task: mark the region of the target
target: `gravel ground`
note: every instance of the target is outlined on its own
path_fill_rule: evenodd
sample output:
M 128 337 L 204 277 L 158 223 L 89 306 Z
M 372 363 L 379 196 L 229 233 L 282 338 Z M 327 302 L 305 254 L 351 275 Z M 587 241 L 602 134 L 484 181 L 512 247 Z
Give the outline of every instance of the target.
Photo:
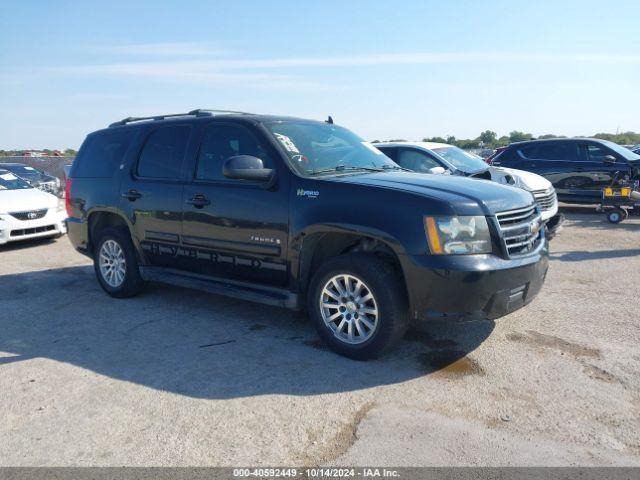
M 0 466 L 102 466 L 372 465 L 640 465 L 640 314 L 640 221 L 637 217 L 614 227 L 588 209 L 567 209 L 567 226 L 551 244 L 551 268 L 543 292 L 531 305 L 497 321 L 421 325 L 410 331 L 400 348 L 380 360 L 365 363 L 349 361 L 325 350 L 316 338 L 312 325 L 283 310 L 156 284 L 136 299 L 112 300 L 100 290 L 88 260 L 75 252 L 66 240 L 31 242 L 0 249 Z

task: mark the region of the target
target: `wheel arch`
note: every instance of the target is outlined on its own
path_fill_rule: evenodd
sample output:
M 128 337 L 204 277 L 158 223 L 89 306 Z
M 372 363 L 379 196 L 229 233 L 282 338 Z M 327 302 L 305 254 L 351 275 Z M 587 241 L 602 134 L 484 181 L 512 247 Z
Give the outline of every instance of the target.
M 325 261 L 336 256 L 353 252 L 368 253 L 384 259 L 397 268 L 404 281 L 404 276 L 400 256 L 404 254 L 404 250 L 398 241 L 384 232 L 357 226 L 333 226 L 318 226 L 301 233 L 298 239 L 299 249 L 299 253 L 296 272 L 299 290 L 305 294 L 308 289 L 311 279 L 319 267 Z M 407 286 L 402 284 L 405 291 Z
M 127 231 L 131 237 L 139 262 L 144 258 L 140 249 L 138 243 L 131 233 L 132 231 L 131 225 L 127 218 L 118 211 L 111 209 L 95 209 L 90 212 L 87 217 L 88 248 L 89 252 L 93 252 L 95 247 L 95 243 L 99 231 L 108 228 L 118 228 Z

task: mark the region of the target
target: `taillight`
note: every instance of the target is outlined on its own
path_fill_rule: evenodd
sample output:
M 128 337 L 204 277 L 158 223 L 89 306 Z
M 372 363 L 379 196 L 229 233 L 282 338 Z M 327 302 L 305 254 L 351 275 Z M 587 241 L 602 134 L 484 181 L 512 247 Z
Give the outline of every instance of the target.
M 68 177 L 66 178 L 65 193 L 65 205 L 66 211 L 68 216 L 71 217 L 73 216 L 73 210 L 71 200 L 71 193 L 72 179 Z

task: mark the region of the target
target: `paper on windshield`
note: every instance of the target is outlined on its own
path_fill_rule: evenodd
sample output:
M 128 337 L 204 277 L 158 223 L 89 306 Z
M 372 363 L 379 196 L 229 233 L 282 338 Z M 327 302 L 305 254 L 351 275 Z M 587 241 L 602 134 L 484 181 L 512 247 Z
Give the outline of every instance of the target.
M 287 136 L 282 134 L 276 133 L 275 134 L 275 135 L 279 141 L 287 151 L 292 153 L 299 154 L 300 154 L 300 152 L 292 140 Z
M 3 180 L 8 181 L 12 181 L 17 179 L 18 178 L 14 175 L 10 173 L 6 173 L 8 174 L 1 174 L 0 177 Z

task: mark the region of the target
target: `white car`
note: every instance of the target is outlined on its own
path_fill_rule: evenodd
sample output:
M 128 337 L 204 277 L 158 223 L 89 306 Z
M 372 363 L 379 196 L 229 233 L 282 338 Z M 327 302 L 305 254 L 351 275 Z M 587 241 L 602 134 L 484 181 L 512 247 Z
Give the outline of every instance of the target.
M 550 182 L 542 176 L 526 171 L 491 166 L 487 164 L 479 157 L 452 145 L 440 143 L 426 142 L 384 142 L 373 144 L 402 167 L 416 172 L 429 173 L 452 174 L 494 181 L 518 187 L 531 192 L 536 201 L 540 205 L 542 218 L 545 223 L 551 221 L 558 213 L 558 205 L 557 196 L 554 188 Z M 559 216 L 556 221 L 559 225 Z M 554 223 L 554 232 L 557 227 Z
M 28 183 L 6 170 L 0 170 L 0 245 L 15 241 L 44 237 L 58 237 L 66 233 L 65 219 L 66 215 L 64 204 L 55 196 L 33 187 Z

